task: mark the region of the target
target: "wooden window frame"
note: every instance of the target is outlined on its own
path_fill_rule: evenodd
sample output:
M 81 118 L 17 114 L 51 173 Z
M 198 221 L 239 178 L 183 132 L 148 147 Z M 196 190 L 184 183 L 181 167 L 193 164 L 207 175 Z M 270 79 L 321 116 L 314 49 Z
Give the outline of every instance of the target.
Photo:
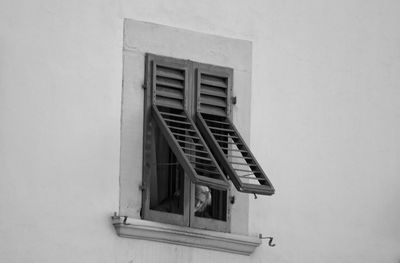
M 150 54 L 146 54 L 145 82 L 144 111 L 144 119 L 143 132 L 144 136 L 143 145 L 143 170 L 142 193 L 142 204 L 141 215 L 142 219 L 183 226 L 189 226 L 195 228 L 225 232 L 230 232 L 230 225 L 231 221 L 230 212 L 231 207 L 230 198 L 230 185 L 224 176 L 224 184 L 205 178 L 195 176 L 185 171 L 184 182 L 184 209 L 183 214 L 176 214 L 154 210 L 150 209 L 150 178 L 149 174 L 154 173 L 151 164 L 154 159 L 154 153 L 148 143 L 155 139 L 153 138 L 156 126 L 162 128 L 166 126 L 158 114 L 154 99 L 154 76 L 155 64 L 165 66 L 169 66 L 182 69 L 186 72 L 185 82 L 188 87 L 184 95 L 185 101 L 183 109 L 188 118 L 199 135 L 202 142 L 209 152 L 214 162 L 215 160 L 202 136 L 193 121 L 195 116 L 196 99 L 195 88 L 195 76 L 194 69 L 199 63 L 194 62 L 187 60 L 178 59 Z M 195 199 L 195 183 L 206 185 L 214 189 L 222 189 L 226 191 L 226 212 L 225 221 L 201 217 L 195 215 L 194 207 Z M 180 157 L 178 147 L 170 147 L 183 167 L 187 161 Z M 163 133 L 170 145 L 173 146 L 172 136 L 167 135 L 168 131 L 164 129 Z M 187 171 L 191 168 L 185 167 Z

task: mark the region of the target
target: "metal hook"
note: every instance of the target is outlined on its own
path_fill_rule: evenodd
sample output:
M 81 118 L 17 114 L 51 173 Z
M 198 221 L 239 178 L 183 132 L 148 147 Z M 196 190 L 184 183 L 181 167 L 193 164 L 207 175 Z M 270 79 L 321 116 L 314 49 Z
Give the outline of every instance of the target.
M 269 239 L 268 245 L 271 247 L 273 247 L 277 245 L 272 243 L 273 241 L 273 237 L 263 237 L 262 234 L 259 234 L 259 238 L 262 239 Z
M 269 237 L 269 241 L 268 245 L 272 247 L 274 247 L 276 244 L 271 243 L 273 242 L 273 237 Z

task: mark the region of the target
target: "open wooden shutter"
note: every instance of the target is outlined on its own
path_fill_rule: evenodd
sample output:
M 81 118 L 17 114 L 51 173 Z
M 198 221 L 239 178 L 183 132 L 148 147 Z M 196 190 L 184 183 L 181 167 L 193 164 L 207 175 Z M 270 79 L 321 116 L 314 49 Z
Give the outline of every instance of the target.
M 225 68 L 213 67 L 199 65 L 196 71 L 197 95 L 197 105 L 196 122 L 198 127 L 216 159 L 223 170 L 229 177 L 235 186 L 239 191 L 256 194 L 271 195 L 275 192 L 271 183 L 233 123 L 230 118 L 230 112 L 232 79 L 233 71 Z
M 151 71 L 146 81 L 151 84 L 152 99 L 151 112 L 152 116 L 176 157 L 179 163 L 190 178 L 193 183 L 206 185 L 218 189 L 227 189 L 229 184 L 193 121 L 187 113 L 187 100 L 189 89 L 189 78 L 188 65 L 187 61 L 180 60 L 151 55 L 147 56 L 147 70 Z

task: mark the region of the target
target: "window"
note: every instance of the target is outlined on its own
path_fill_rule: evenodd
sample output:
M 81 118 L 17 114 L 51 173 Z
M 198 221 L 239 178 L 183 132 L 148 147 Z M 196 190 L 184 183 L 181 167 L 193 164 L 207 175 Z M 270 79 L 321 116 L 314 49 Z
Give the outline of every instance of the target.
M 230 232 L 230 209 L 234 202 L 230 194 L 231 182 L 240 192 L 270 195 L 274 193 L 274 188 L 232 122 L 232 106 L 233 70 L 229 68 L 204 64 L 191 61 L 146 54 L 144 120 L 142 210 L 141 215 L 143 219 L 197 228 L 226 232 Z
M 120 192 L 119 209 L 112 221 L 117 234 L 122 237 L 163 242 L 248 255 L 261 243 L 259 236 L 249 232 L 249 195 L 240 192 L 270 194 L 272 189 L 268 181 L 235 176 L 246 176 L 245 172 L 232 169 L 252 169 L 232 162 L 251 164 L 253 169 L 259 169 L 252 157 L 240 158 L 219 156 L 218 152 L 231 155 L 242 155 L 243 146 L 237 137 L 249 139 L 250 121 L 252 54 L 252 43 L 246 40 L 234 39 L 139 21 L 125 19 L 124 25 L 122 111 L 121 120 Z M 161 54 L 182 59 L 175 59 L 146 54 Z M 209 63 L 207 65 L 187 60 L 188 58 Z M 235 105 L 231 100 L 233 94 L 239 98 Z M 231 127 L 232 119 L 240 132 Z M 158 90 L 153 89 L 153 83 L 158 84 Z M 211 66 L 210 64 L 228 66 L 224 67 Z M 152 90 L 158 92 L 157 96 L 153 96 Z M 175 126 L 172 132 L 168 126 Z

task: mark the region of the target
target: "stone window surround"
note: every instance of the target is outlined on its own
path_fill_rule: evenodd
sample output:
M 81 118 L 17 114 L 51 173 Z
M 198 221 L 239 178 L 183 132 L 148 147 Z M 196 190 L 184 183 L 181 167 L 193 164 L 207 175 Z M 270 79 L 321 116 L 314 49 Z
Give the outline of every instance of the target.
M 252 51 L 251 42 L 211 35 L 149 23 L 126 19 L 124 23 L 122 109 L 121 128 L 120 185 L 120 199 L 119 216 L 114 216 L 112 221 L 118 235 L 122 237 L 136 238 L 210 249 L 248 255 L 262 242 L 256 235 L 249 235 L 248 231 L 249 217 L 248 208 L 249 198 L 247 194 L 236 192 L 232 186 L 235 203 L 232 208 L 231 234 L 165 224 L 140 219 L 140 213 L 142 193 L 140 188 L 142 176 L 143 103 L 144 60 L 146 52 L 167 56 L 193 60 L 205 63 L 230 67 L 234 69 L 234 82 L 233 95 L 238 97 L 238 102 L 233 109 L 233 121 L 249 144 L 251 81 L 251 59 Z

